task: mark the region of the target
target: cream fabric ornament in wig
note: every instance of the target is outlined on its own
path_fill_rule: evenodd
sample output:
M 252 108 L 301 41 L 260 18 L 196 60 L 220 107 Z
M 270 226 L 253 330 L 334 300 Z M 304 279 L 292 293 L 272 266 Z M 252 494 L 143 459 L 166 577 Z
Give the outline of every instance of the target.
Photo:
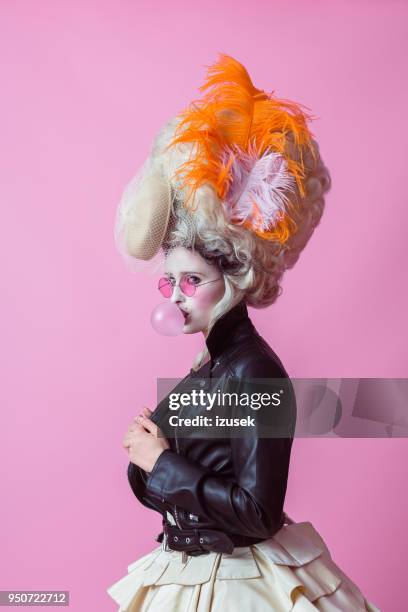
M 129 256 L 138 260 L 146 261 L 150 260 L 158 253 L 168 225 L 171 211 L 171 187 L 169 181 L 158 169 L 150 168 L 147 162 L 138 173 L 130 182 L 125 189 L 118 208 L 115 226 L 115 239 L 118 250 L 125 259 Z
M 171 191 L 169 181 L 157 174 L 151 174 L 142 179 L 138 190 L 134 195 L 134 200 L 132 204 L 132 214 L 126 229 L 126 242 L 129 253 L 134 257 L 144 260 L 149 260 L 157 253 L 165 234 L 170 215 L 171 205 Z

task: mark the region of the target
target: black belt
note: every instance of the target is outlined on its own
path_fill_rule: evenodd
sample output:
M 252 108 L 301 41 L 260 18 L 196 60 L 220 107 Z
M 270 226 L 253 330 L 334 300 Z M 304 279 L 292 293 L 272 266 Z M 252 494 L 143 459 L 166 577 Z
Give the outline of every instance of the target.
M 191 556 L 196 556 L 213 552 L 232 553 L 235 545 L 233 541 L 222 531 L 194 528 L 181 530 L 174 526 L 169 525 L 165 523 L 163 527 L 164 533 L 158 537 L 158 541 L 162 541 L 165 537 L 165 544 L 169 549 L 184 552 Z
M 163 531 L 157 536 L 156 541 L 163 543 L 163 548 L 180 551 L 192 556 L 196 556 L 213 552 L 219 552 L 231 554 L 235 547 L 247 546 L 261 542 L 265 538 L 253 538 L 236 534 L 229 536 L 222 531 L 202 528 L 183 528 L 181 531 L 178 527 L 170 525 L 167 521 L 163 519 Z M 284 512 L 280 527 L 286 522 L 286 516 Z

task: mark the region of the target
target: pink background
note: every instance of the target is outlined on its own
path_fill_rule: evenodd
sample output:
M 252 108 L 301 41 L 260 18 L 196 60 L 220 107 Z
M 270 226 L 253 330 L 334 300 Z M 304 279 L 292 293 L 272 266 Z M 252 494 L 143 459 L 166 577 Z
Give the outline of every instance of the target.
M 145 157 L 158 127 L 196 96 L 207 66 L 223 51 L 246 65 L 256 85 L 307 105 L 320 118 L 311 125 L 334 179 L 323 221 L 295 268 L 286 274 L 279 302 L 264 311 L 249 310 L 254 324 L 280 356 L 292 377 L 406 377 L 406 314 L 408 306 L 406 282 L 406 158 L 408 93 L 405 79 L 408 5 L 402 2 L 323 2 L 219 1 L 74 1 L 1 2 L 1 72 L 1 333 L 1 589 L 70 589 L 72 611 L 117 609 L 105 589 L 126 573 L 128 564 L 158 545 L 154 540 L 161 527 L 160 516 L 145 509 L 135 500 L 126 480 L 127 455 L 121 445 L 127 427 L 144 403 L 154 408 L 156 377 L 184 377 L 202 344 L 202 334 L 173 338 L 159 337 L 149 325 L 150 311 L 160 300 L 153 277 L 132 275 L 124 266 L 113 244 L 113 220 L 121 190 Z M 296 521 L 310 520 L 325 538 L 337 563 L 358 583 L 368 599 L 387 612 L 405 609 L 407 529 L 406 467 L 408 460 L 408 440 L 296 440 L 294 444 L 286 508 Z

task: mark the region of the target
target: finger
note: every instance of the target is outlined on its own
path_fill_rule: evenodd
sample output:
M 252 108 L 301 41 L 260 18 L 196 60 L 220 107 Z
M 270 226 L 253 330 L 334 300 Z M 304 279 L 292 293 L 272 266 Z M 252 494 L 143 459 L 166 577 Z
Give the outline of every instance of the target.
M 144 418 L 143 415 L 139 415 L 135 417 L 134 418 L 134 424 L 131 425 L 131 427 L 140 427 L 142 422 L 141 420 Z
M 123 439 L 123 445 L 125 445 L 125 443 L 128 448 L 129 447 L 131 443 L 139 441 L 138 440 L 138 436 L 142 435 L 140 434 L 145 434 L 146 432 L 142 425 L 139 425 L 135 424 L 125 435 Z
M 129 432 L 126 432 L 123 438 L 124 441 L 131 441 L 135 432 L 127 431 Z
M 144 417 L 141 417 L 140 420 L 141 423 L 145 429 L 157 437 L 157 430 L 158 428 L 156 424 L 148 418 Z
M 145 406 L 143 409 L 143 412 L 145 416 L 149 418 L 152 414 L 152 412 L 149 408 Z
M 135 423 L 134 425 L 129 428 L 125 435 L 124 440 L 132 440 L 143 431 L 144 431 L 143 427 L 140 425 Z
M 141 415 L 137 415 L 139 416 L 135 417 L 135 423 L 134 427 L 137 427 L 140 431 L 140 427 L 144 432 L 147 429 L 145 423 L 146 419 L 147 418 Z

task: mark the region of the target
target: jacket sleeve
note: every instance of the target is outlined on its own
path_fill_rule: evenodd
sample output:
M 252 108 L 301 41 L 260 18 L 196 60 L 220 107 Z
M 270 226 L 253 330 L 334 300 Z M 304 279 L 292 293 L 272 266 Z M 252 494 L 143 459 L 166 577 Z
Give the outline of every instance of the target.
M 280 529 L 285 496 L 293 437 L 259 437 L 259 421 L 255 420 L 255 426 L 252 432 L 244 437 L 230 437 L 231 459 L 233 463 L 235 478 L 231 480 L 221 476 L 207 467 L 177 453 L 170 449 L 165 449 L 158 458 L 148 477 L 146 488 L 165 500 L 218 525 L 220 529 L 252 537 L 269 538 Z M 272 361 L 261 357 L 257 360 L 252 359 L 239 373 L 240 379 L 238 386 L 241 393 L 250 388 L 244 380 L 254 378 L 288 378 Z M 288 408 L 288 418 L 295 420 L 296 416 L 293 412 L 293 397 Z
M 127 468 L 127 475 L 130 486 L 135 496 L 139 501 L 140 503 L 148 508 L 156 511 L 162 513 L 166 511 L 166 505 L 156 496 L 153 493 L 146 490 L 147 473 L 135 464 L 130 462 Z

